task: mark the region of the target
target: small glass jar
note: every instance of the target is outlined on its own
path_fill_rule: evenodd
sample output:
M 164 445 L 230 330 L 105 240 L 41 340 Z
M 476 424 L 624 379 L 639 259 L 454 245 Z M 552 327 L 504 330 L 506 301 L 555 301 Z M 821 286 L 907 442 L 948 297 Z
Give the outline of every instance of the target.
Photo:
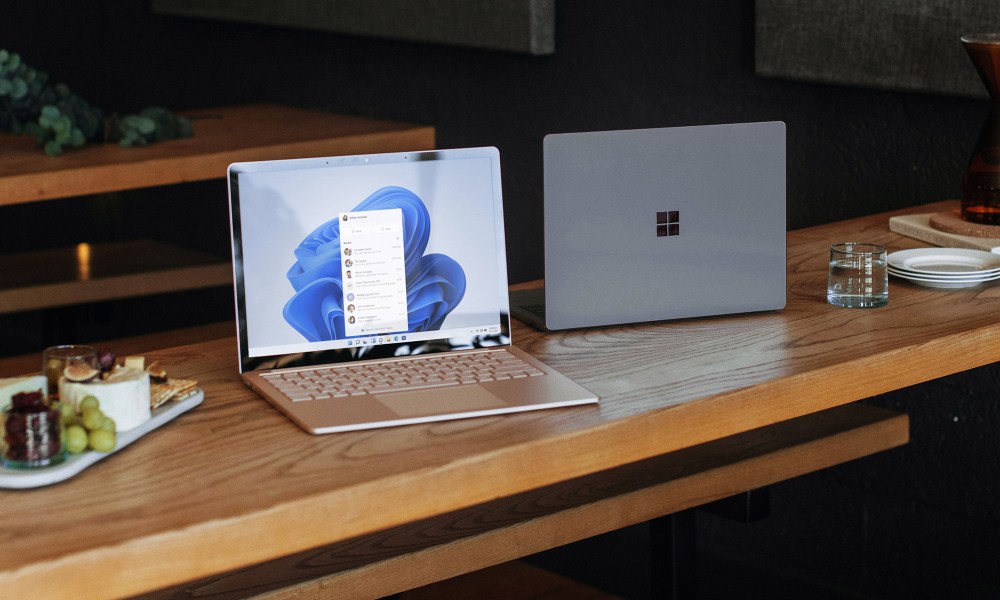
M 46 348 L 42 354 L 42 373 L 48 379 L 48 388 L 46 392 L 50 402 L 58 399 L 58 384 L 66 368 L 75 365 L 86 365 L 93 368 L 97 368 L 97 353 L 95 347 L 80 345 L 62 345 Z
M 60 411 L 45 403 L 43 395 L 41 391 L 17 394 L 13 396 L 11 406 L 4 411 L 4 442 L 2 459 L 3 466 L 16 469 L 26 469 L 50 466 L 63 462 L 65 455 L 61 441 Z

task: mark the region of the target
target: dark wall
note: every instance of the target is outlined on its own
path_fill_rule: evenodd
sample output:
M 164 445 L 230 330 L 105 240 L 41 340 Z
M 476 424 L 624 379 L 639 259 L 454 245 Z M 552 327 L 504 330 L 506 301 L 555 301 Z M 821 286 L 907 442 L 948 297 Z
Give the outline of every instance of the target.
M 1000 597 L 1000 504 L 1000 458 L 996 432 L 1000 430 L 1000 405 L 995 401 L 1000 384 L 1000 368 L 995 364 L 874 398 L 868 402 L 910 414 L 911 441 L 904 447 L 773 486 L 770 517 L 756 523 L 740 524 L 700 512 L 698 516 L 704 543 L 711 550 L 738 557 L 761 569 L 816 583 L 834 598 L 853 598 L 848 589 L 863 598 L 994 599 Z
M 0 39 L 28 62 L 51 73 L 106 110 L 134 110 L 155 102 L 181 110 L 262 100 L 435 125 L 440 147 L 495 145 L 501 149 L 509 241 L 509 269 L 512 282 L 541 277 L 541 140 L 548 132 L 669 126 L 739 121 L 783 120 L 788 131 L 788 226 L 793 228 L 956 196 L 961 173 L 988 107 L 986 101 L 834 87 L 757 78 L 753 69 L 753 3 L 740 0 L 689 3 L 641 1 L 614 10 L 605 2 L 574 0 L 557 3 L 556 53 L 544 57 L 153 15 L 146 3 L 132 0 L 92 0 L 81 2 L 15 2 L 14 16 L 0 19 Z
M 788 126 L 788 227 L 792 229 L 957 196 L 961 174 L 988 107 L 987 101 L 829 86 L 757 78 L 753 68 L 754 5 L 744 0 L 713 0 L 702 2 L 560 0 L 557 4 L 556 54 L 541 57 L 160 16 L 136 0 L 89 0 L 76 2 L 6 2 L 0 20 L 0 43 L 107 110 L 132 111 L 150 103 L 185 109 L 265 101 L 435 125 L 440 148 L 495 144 L 502 153 L 511 282 L 541 278 L 541 139 L 550 132 L 687 125 L 738 121 L 783 120 Z M 963 597 L 1000 593 L 997 570 L 996 460 L 980 460 L 995 453 L 997 368 L 989 367 L 878 399 L 910 411 L 914 424 L 914 441 L 904 449 L 775 487 L 775 516 L 747 528 L 703 519 L 708 542 L 735 554 L 841 586 L 889 597 L 935 596 L 950 588 Z M 197 190 L 207 203 L 225 203 L 218 187 Z M 226 240 L 224 228 L 188 234 Z

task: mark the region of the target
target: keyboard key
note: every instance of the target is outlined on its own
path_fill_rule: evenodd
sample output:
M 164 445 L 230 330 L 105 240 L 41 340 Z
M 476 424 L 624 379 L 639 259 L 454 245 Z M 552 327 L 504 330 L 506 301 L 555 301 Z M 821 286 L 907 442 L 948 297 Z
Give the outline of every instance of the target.
M 360 396 L 371 393 L 381 393 L 481 383 L 498 380 L 543 375 L 544 373 L 510 353 L 500 351 L 466 354 L 442 354 L 373 365 L 367 364 L 351 364 L 332 367 L 327 366 L 279 373 L 267 373 L 262 377 L 294 401 L 324 400 Z

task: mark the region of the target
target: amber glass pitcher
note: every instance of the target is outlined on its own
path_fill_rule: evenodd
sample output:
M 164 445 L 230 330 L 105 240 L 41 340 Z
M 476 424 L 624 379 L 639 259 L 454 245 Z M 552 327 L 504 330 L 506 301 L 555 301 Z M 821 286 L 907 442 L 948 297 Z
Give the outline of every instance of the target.
M 969 55 L 988 91 L 993 103 L 991 110 L 982 128 L 971 158 L 963 176 L 961 216 L 964 220 L 983 224 L 1000 225 L 1000 107 L 1000 85 L 1000 33 L 964 35 L 961 39 Z

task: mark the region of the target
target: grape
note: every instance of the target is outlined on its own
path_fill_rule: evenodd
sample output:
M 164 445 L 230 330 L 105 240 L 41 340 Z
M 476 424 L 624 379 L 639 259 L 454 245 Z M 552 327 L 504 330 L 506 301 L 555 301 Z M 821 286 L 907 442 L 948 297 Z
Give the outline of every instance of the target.
M 79 409 L 81 413 L 88 408 L 99 409 L 100 405 L 99 400 L 95 396 L 91 395 L 86 395 L 79 403 Z
M 116 361 L 115 353 L 110 348 L 100 348 L 97 353 L 98 368 L 99 368 L 103 371 L 111 371 L 115 365 Z
M 115 449 L 116 441 L 116 436 L 114 432 L 100 429 L 90 431 L 88 438 L 89 446 L 93 449 L 100 452 L 109 452 Z
M 79 401 L 81 411 L 79 420 L 69 404 L 60 406 L 60 418 L 67 419 L 65 406 L 69 408 L 69 420 L 64 422 L 65 428 L 63 432 L 64 445 L 70 453 L 80 453 L 89 448 L 102 452 L 109 452 L 115 449 L 116 443 L 116 423 L 99 408 L 100 404 L 98 399 L 90 394 Z
M 87 447 L 89 440 L 88 435 L 85 429 L 79 425 L 71 425 L 65 429 L 64 444 L 69 453 L 77 454 L 83 452 Z
M 81 414 L 81 422 L 86 429 L 92 432 L 101 428 L 104 420 L 106 418 L 103 412 L 98 408 L 89 407 L 84 409 Z
M 60 419 L 62 424 L 66 426 L 73 425 L 76 421 L 76 413 L 71 404 L 67 403 L 58 403 L 58 408 L 60 412 Z

